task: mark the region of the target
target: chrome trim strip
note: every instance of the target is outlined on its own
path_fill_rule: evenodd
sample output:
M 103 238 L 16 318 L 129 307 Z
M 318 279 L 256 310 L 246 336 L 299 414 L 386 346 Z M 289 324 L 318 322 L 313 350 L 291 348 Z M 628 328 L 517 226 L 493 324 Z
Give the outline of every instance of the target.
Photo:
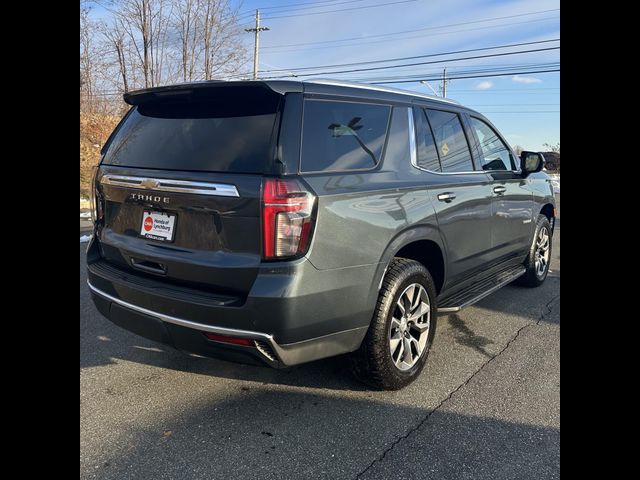
M 409 110 L 409 131 L 413 130 L 414 134 L 410 139 L 411 158 L 411 162 L 412 166 L 419 170 L 438 175 L 454 175 L 487 174 L 484 170 L 480 171 L 452 172 L 440 172 L 429 170 L 425 168 L 418 166 L 417 161 L 417 156 L 416 137 L 417 133 L 412 113 L 413 109 L 411 107 Z M 411 143 L 413 141 L 413 146 Z
M 205 195 L 236 197 L 240 197 L 235 185 L 226 184 L 189 181 L 170 179 L 164 179 L 130 176 L 116 175 L 106 174 L 101 178 L 100 183 L 117 187 L 122 187 L 181 193 L 189 193 Z
M 418 167 L 417 162 L 417 157 L 416 132 L 413 114 L 413 108 L 407 108 L 408 116 L 409 145 L 410 151 L 410 157 L 411 163 L 414 167 Z
M 462 307 L 446 307 L 444 308 L 439 308 L 438 311 L 438 315 L 442 315 L 446 314 L 453 313 L 460 311 Z
M 271 364 L 290 366 L 326 357 L 355 351 L 360 345 L 369 326 L 365 326 L 326 335 L 295 343 L 279 345 L 274 339 L 273 335 L 259 332 L 207 325 L 167 315 L 144 308 L 114 297 L 96 288 L 87 279 L 87 284 L 94 293 L 121 306 L 158 319 L 165 322 L 197 330 L 250 339 L 267 342 L 271 347 L 277 358 L 275 362 L 269 355 L 256 348 Z
M 218 327 L 199 323 L 175 317 L 150 310 L 130 303 L 112 296 L 102 291 L 95 287 L 87 280 L 88 287 L 95 293 L 119 305 L 127 308 L 159 319 L 166 322 L 185 327 L 218 334 L 230 336 L 234 336 L 243 338 L 260 339 L 268 341 L 273 347 L 275 343 L 271 335 L 260 332 L 241 330 L 223 327 Z
M 486 171 L 453 172 L 438 172 L 434 171 L 418 166 L 417 161 L 416 130 L 411 107 L 409 110 L 409 130 L 414 132 L 414 135 L 410 136 L 410 145 L 411 163 L 413 167 L 419 170 L 438 175 L 460 175 L 479 174 L 483 174 L 487 175 Z
M 486 171 L 478 171 L 456 172 L 437 172 L 425 169 L 420 167 L 415 167 L 421 170 L 426 171 L 433 174 L 440 175 L 450 176 L 451 175 L 462 175 L 479 174 L 483 174 L 488 175 Z
M 479 171 L 457 172 L 438 172 L 429 170 L 419 166 L 412 163 L 413 166 L 418 169 L 432 174 L 444 176 L 459 175 L 482 174 L 487 174 L 487 172 L 485 171 Z

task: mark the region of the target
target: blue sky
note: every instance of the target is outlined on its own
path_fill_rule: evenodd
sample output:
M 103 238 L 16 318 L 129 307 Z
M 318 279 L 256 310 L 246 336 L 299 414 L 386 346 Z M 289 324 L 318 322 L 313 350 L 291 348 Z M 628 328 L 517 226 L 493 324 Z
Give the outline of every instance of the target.
M 242 22 L 252 24 L 254 10 L 260 7 L 264 25 L 271 29 L 260 34 L 260 70 L 287 69 L 397 58 L 560 38 L 559 25 L 559 0 L 324 0 L 231 0 L 241 6 Z M 555 144 L 560 141 L 559 110 L 559 72 L 451 80 L 447 86 L 447 96 L 483 113 L 494 123 L 512 145 L 519 145 L 528 150 L 544 150 L 543 143 Z M 560 53 L 556 50 L 383 70 L 325 75 L 321 77 L 369 81 L 408 75 L 440 75 L 446 65 L 449 76 L 469 69 L 504 68 L 544 70 L 559 69 Z M 452 55 L 460 57 L 560 46 L 559 41 L 504 49 Z M 417 82 L 388 85 L 430 94 L 429 87 Z M 245 41 L 248 51 L 253 53 L 253 34 L 246 33 Z M 407 63 L 443 59 L 436 57 L 396 62 Z M 437 80 L 428 82 L 437 92 L 441 83 Z M 316 14 L 327 10 L 344 10 L 339 12 Z M 246 72 L 252 71 L 252 64 L 248 61 Z M 375 7 L 386 2 L 394 4 Z
M 251 11 L 261 7 L 262 24 L 271 28 L 260 36 L 260 70 L 295 68 L 318 65 L 327 65 L 403 57 L 559 38 L 559 0 L 516 1 L 422 0 L 371 8 L 354 8 L 398 1 L 392 0 L 334 1 L 324 5 L 316 0 L 244 0 L 241 11 L 248 14 L 241 20 L 251 22 Z M 447 85 L 447 96 L 484 113 L 508 139 L 512 146 L 517 144 L 529 150 L 543 150 L 543 143 L 555 144 L 560 141 L 559 110 L 559 72 L 454 80 Z M 440 74 L 445 65 L 454 76 L 456 70 L 557 63 L 560 58 L 559 49 L 540 52 L 396 69 L 331 75 L 332 78 L 365 79 L 424 73 L 431 75 Z M 456 55 L 467 56 L 560 46 L 559 42 Z M 396 87 L 432 94 L 428 86 L 416 83 L 389 84 Z M 355 9 L 331 13 L 267 19 L 269 17 L 312 13 L 348 8 Z M 283 45 L 323 42 L 348 38 L 361 38 L 357 40 L 288 47 Z M 247 34 L 247 46 L 253 48 L 253 35 Z M 440 81 L 430 81 L 432 87 L 439 92 Z M 386 35 L 408 30 L 423 31 L 394 35 Z M 409 63 L 435 59 L 429 58 L 395 63 Z M 512 17 L 483 22 L 478 21 L 499 17 Z M 536 70 L 557 69 L 557 67 L 532 68 Z M 368 38 L 372 35 L 384 35 L 380 37 Z

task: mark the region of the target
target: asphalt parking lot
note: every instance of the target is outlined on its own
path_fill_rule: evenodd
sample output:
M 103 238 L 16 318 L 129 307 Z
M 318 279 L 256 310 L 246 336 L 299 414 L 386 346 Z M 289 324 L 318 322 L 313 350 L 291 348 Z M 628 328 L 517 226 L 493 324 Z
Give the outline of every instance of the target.
M 81 478 L 120 479 L 264 478 L 283 479 L 319 478 L 344 479 L 470 479 L 559 478 L 559 448 L 560 230 L 558 221 L 553 243 L 551 273 L 543 286 L 535 290 L 508 286 L 457 314 L 440 318 L 428 364 L 417 382 L 399 392 L 373 392 L 351 378 L 342 356 L 281 371 L 189 356 L 123 331 L 100 316 L 88 296 L 84 255 L 86 244 L 80 244 L 80 308 Z

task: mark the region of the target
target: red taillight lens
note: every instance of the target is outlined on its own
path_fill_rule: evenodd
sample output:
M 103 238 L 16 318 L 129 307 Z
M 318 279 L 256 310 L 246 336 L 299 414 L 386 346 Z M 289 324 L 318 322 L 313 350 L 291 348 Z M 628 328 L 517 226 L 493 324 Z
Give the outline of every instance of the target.
M 217 334 L 208 332 L 206 332 L 205 335 L 208 339 L 220 342 L 233 344 L 245 346 L 255 346 L 251 339 L 235 337 L 231 337 Z
M 104 212 L 103 204 L 103 200 L 98 190 L 97 177 L 97 167 L 94 167 L 94 170 L 92 180 L 90 196 L 90 205 L 92 222 L 95 223 L 103 218 Z
M 263 235 L 263 258 L 268 259 L 273 259 L 291 257 L 302 255 L 307 251 L 311 238 L 313 223 L 312 215 L 315 196 L 305 188 L 299 181 L 292 179 L 284 179 L 266 178 L 263 183 L 262 196 L 263 215 L 262 219 Z

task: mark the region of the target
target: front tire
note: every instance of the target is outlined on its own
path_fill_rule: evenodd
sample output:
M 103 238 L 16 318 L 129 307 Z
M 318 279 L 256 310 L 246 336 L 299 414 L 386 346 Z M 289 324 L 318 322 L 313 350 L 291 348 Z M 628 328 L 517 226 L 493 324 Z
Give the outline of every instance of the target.
M 360 348 L 352 354 L 352 368 L 357 378 L 371 386 L 384 390 L 396 390 L 407 386 L 416 379 L 424 367 L 435 332 L 437 315 L 436 290 L 432 277 L 426 268 L 418 262 L 402 258 L 394 258 L 387 271 L 384 278 L 371 324 Z
M 545 280 L 548 274 L 551 257 L 551 252 L 552 240 L 550 223 L 545 215 L 539 215 L 529 253 L 524 263 L 526 270 L 525 274 L 518 278 L 515 283 L 522 286 L 533 288 L 540 286 Z

